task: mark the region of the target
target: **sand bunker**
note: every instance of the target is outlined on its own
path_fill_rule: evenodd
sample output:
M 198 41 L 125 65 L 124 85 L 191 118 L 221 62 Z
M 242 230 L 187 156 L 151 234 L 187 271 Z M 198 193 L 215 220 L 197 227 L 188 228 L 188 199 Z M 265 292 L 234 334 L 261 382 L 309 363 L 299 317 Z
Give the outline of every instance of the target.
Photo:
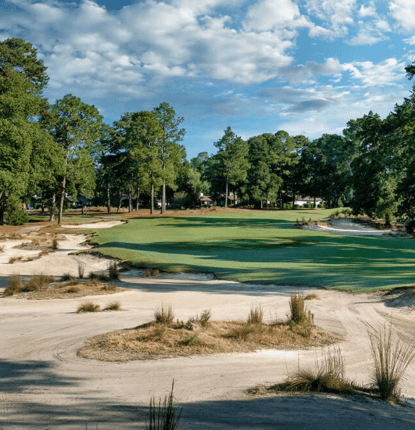
M 107 221 L 103 222 L 89 223 L 77 225 L 62 225 L 63 228 L 76 229 L 84 229 L 88 228 L 99 229 L 110 228 L 116 226 L 121 225 L 126 223 L 126 221 Z

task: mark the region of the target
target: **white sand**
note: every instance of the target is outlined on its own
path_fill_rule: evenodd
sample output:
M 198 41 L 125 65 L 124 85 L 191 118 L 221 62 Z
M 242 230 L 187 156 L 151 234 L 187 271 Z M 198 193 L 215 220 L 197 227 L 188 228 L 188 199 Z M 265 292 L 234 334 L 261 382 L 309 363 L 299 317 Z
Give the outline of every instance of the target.
M 131 287 L 130 291 L 109 296 L 95 296 L 93 302 L 102 305 L 117 299 L 127 311 L 76 315 L 74 311 L 83 299 L 51 300 L 25 300 L 13 298 L 0 298 L 0 379 L 1 383 L 0 406 L 0 428 L 7 429 L 106 429 L 122 429 L 145 428 L 146 409 L 151 395 L 161 396 L 167 393 L 174 378 L 176 400 L 183 408 L 180 429 L 384 429 L 415 429 L 415 416 L 413 407 L 399 407 L 375 400 L 329 395 L 249 397 L 244 390 L 259 384 L 271 385 L 282 381 L 300 365 L 310 367 L 321 354 L 321 350 L 275 351 L 241 354 L 233 354 L 122 363 L 107 363 L 77 357 L 76 352 L 90 336 L 120 329 L 133 327 L 153 319 L 153 311 L 162 303 L 173 305 L 177 318 L 184 319 L 211 308 L 213 319 L 245 319 L 252 305 L 262 304 L 266 316 L 277 313 L 281 319 L 288 313 L 288 297 L 292 287 L 256 286 L 216 280 L 210 275 L 164 275 L 144 279 L 142 270 L 123 273 L 121 285 Z M 304 289 L 304 293 L 315 291 L 322 299 L 307 302 L 319 326 L 347 335 L 347 340 L 340 345 L 346 362 L 346 376 L 360 383 L 369 383 L 370 356 L 365 323 L 376 325 L 393 320 L 396 328 L 405 333 L 415 335 L 414 313 L 410 307 L 405 309 L 389 307 L 375 295 L 363 294 L 354 295 L 335 291 Z M 67 235 L 66 241 L 60 241 L 61 250 L 33 262 L 10 264 L 0 261 L 0 274 L 4 286 L 8 277 L 15 272 L 28 275 L 41 272 L 57 276 L 67 272 L 77 275 L 77 258 L 85 258 L 88 271 L 104 270 L 108 262 L 92 256 L 80 257 L 68 254 L 82 248 L 83 236 Z M 409 368 L 402 384 L 402 395 L 408 399 L 415 399 L 415 362 Z
M 110 228 L 116 226 L 121 225 L 126 223 L 126 221 L 105 221 L 101 222 L 96 222 L 88 223 L 77 225 L 62 225 L 62 227 L 67 228 L 79 229 L 82 228 L 90 228 L 97 229 Z

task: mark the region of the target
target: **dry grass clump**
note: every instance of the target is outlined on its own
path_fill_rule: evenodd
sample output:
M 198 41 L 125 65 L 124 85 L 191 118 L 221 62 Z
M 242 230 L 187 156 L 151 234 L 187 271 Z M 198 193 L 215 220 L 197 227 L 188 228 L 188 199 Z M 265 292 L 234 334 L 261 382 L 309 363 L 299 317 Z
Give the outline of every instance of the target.
M 120 311 L 122 310 L 121 305 L 122 304 L 118 301 L 115 301 L 110 303 L 102 310 L 107 311 Z
M 34 291 L 38 291 L 40 290 L 47 284 L 54 282 L 55 278 L 41 274 L 39 275 L 32 276 L 21 291 L 24 292 Z
M 79 306 L 76 312 L 77 314 L 81 313 L 92 312 L 98 312 L 101 310 L 99 305 L 94 304 L 92 301 L 86 301 L 79 305 Z
M 154 315 L 156 323 L 169 325 L 172 324 L 175 316 L 173 310 L 171 306 L 166 306 L 162 304 L 154 313 Z
M 79 288 L 75 287 L 71 287 L 67 289 L 66 288 L 65 293 L 74 294 L 79 292 L 80 290 Z
M 2 246 L 0 246 L 0 253 L 3 253 L 4 251 L 4 245 Z
M 91 272 L 88 277 L 89 280 L 91 281 L 95 281 L 104 282 L 109 280 L 107 276 L 104 274 L 97 273 L 93 273 Z
M 145 278 L 146 277 L 156 276 L 160 274 L 160 270 L 157 268 L 153 268 L 149 267 L 144 274 Z
M 250 312 L 250 313 L 247 320 L 247 324 L 261 324 L 263 323 L 263 319 L 264 313 L 263 308 L 259 305 L 255 307 L 251 307 Z
M 351 393 L 355 391 L 353 384 L 345 379 L 345 366 L 343 357 L 339 348 L 333 348 L 325 351 L 323 359 L 320 363 L 317 359 L 315 368 L 310 370 L 299 369 L 294 376 L 288 378 L 284 386 L 285 391 L 298 392 L 320 392 Z
M 4 293 L 4 297 L 11 296 L 23 292 L 39 291 L 47 284 L 54 282 L 54 278 L 42 274 L 33 276 L 24 284 L 21 279 L 20 275 L 12 275 L 10 279 L 9 284 Z
M 24 285 L 19 274 L 16 274 L 11 276 L 7 287 L 4 292 L 4 297 L 12 296 L 14 294 L 18 293 L 24 286 Z
M 17 256 L 15 257 L 10 257 L 9 262 L 9 264 L 13 264 L 18 261 L 21 261 L 23 258 L 23 256 Z
M 174 404 L 173 390 L 174 388 L 174 379 L 173 381 L 171 390 L 169 394 L 170 395 L 166 395 L 163 402 L 160 398 L 157 406 L 155 396 L 152 396 L 150 400 L 149 415 L 149 420 L 146 426 L 146 430 L 173 430 L 177 429 L 180 419 L 181 413 Z
M 109 279 L 114 280 L 119 280 L 119 271 L 118 266 L 116 261 L 113 261 L 113 262 L 109 264 L 108 269 L 109 275 Z
M 71 276 L 68 271 L 67 273 L 63 274 L 60 280 L 61 282 L 72 281 L 76 280 L 75 277 Z
M 308 295 L 303 299 L 306 300 L 320 300 L 320 296 L 317 294 L 313 293 Z
M 84 277 L 86 265 L 83 261 L 78 260 L 78 275 L 79 279 L 83 279 Z
M 305 301 L 303 293 L 291 293 L 290 298 L 289 304 L 290 308 L 289 323 L 292 328 L 296 328 L 298 330 L 301 326 L 304 335 L 310 335 L 314 322 L 314 316 L 310 311 L 305 309 Z
M 116 291 L 117 287 L 113 284 L 107 284 L 109 285 L 105 285 L 101 287 L 101 290 L 106 291 Z
M 415 339 L 410 339 L 402 340 L 397 333 L 393 331 L 391 327 L 384 326 L 380 328 L 374 328 L 368 324 L 368 333 L 373 360 L 373 370 L 372 379 L 375 387 L 378 391 L 381 398 L 388 401 L 398 402 L 400 397 L 399 383 L 409 365 L 415 357 Z
M 52 241 L 52 245 L 51 248 L 54 250 L 58 249 L 58 241 L 55 237 Z

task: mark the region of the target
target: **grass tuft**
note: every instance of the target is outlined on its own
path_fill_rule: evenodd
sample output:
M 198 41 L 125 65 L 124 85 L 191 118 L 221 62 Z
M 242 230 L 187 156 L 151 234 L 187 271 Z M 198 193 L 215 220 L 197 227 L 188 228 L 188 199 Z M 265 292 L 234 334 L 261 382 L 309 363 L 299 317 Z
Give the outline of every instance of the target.
M 53 277 L 42 275 L 36 275 L 32 276 L 22 289 L 21 291 L 24 292 L 37 291 L 41 290 L 46 284 L 48 284 L 55 281 Z
M 77 293 L 81 290 L 80 289 L 76 287 L 72 287 L 68 288 L 65 292 L 66 293 L 71 293 L 69 294 Z
M 92 281 L 96 280 L 101 282 L 106 281 L 108 281 L 108 277 L 104 274 L 94 273 L 91 272 L 88 277 L 88 279 Z
M 317 361 L 315 369 L 310 370 L 300 369 L 291 377 L 286 381 L 285 388 L 286 391 L 304 392 L 325 392 L 348 393 L 352 393 L 354 390 L 353 384 L 349 382 L 345 379 L 345 366 L 343 357 L 339 348 L 335 348 L 326 350 L 321 362 Z
M 79 279 L 83 279 L 84 277 L 86 265 L 85 262 L 78 260 L 78 275 Z
M 8 285 L 4 292 L 4 297 L 12 296 L 14 294 L 20 292 L 24 285 L 19 274 L 15 274 L 10 277 Z
M 117 287 L 113 284 L 107 284 L 109 285 L 104 285 L 101 289 L 104 291 L 115 291 Z
M 387 400 L 395 402 L 399 402 L 400 394 L 399 383 L 409 365 L 415 357 L 415 339 L 410 339 L 402 340 L 397 333 L 393 331 L 391 326 L 384 326 L 377 329 L 368 324 L 368 333 L 373 360 L 373 373 L 372 377 L 374 384 L 383 400 Z
M 144 274 L 145 278 L 146 277 L 156 276 L 160 274 L 160 270 L 157 268 L 153 268 L 149 267 Z
M 303 299 L 306 300 L 320 300 L 320 296 L 317 294 L 313 293 L 308 295 Z
M 119 272 L 118 265 L 116 261 L 113 261 L 113 262 L 109 264 L 108 269 L 109 275 L 109 279 L 114 280 L 119 280 Z
M 4 245 L 2 246 L 0 246 L 0 253 L 3 253 L 4 251 Z
M 259 305 L 255 307 L 251 307 L 250 312 L 250 313 L 247 320 L 247 324 L 263 324 L 263 319 L 264 313 L 263 308 Z
M 52 246 L 51 246 L 53 250 L 59 249 L 58 248 L 58 241 L 55 237 L 52 242 Z
M 109 303 L 104 309 L 104 311 L 120 311 L 122 310 L 121 305 L 122 304 L 118 301 L 116 301 Z
M 72 281 L 76 279 L 68 273 L 70 272 L 63 274 L 60 280 L 62 282 L 68 281 Z
M 147 430 L 173 430 L 177 429 L 180 419 L 181 413 L 174 404 L 173 390 L 174 388 L 174 379 L 173 381 L 171 390 L 169 394 L 165 396 L 164 402 L 159 398 L 158 406 L 154 395 L 150 400 L 149 415 L 149 419 L 148 423 L 146 427 Z
M 99 305 L 95 305 L 94 303 L 90 301 L 88 301 L 81 303 L 76 312 L 77 314 L 81 313 L 92 312 L 98 312 L 101 310 Z
M 9 260 L 9 264 L 13 264 L 18 261 L 22 260 L 23 258 L 22 256 L 18 256 L 16 257 L 11 257 Z
M 174 314 L 173 310 L 171 306 L 166 306 L 162 304 L 154 313 L 155 320 L 157 323 L 169 325 L 173 323 L 174 319 Z

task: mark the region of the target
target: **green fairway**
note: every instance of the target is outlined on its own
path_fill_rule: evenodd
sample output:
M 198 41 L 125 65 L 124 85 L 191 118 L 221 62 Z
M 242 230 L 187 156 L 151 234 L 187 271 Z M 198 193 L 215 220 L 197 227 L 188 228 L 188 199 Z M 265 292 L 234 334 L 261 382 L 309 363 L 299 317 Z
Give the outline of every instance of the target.
M 146 218 L 129 219 L 128 224 L 99 231 L 94 240 L 102 253 L 130 261 L 137 266 L 154 266 L 167 271 L 185 270 L 199 272 L 211 272 L 222 278 L 245 282 L 319 286 L 354 290 L 387 288 L 415 283 L 415 243 L 412 239 L 368 236 L 345 236 L 292 228 L 295 220 L 303 218 L 316 220 L 326 217 L 332 210 L 304 211 L 265 212 L 243 211 L 236 213 L 220 213 L 203 216 Z

